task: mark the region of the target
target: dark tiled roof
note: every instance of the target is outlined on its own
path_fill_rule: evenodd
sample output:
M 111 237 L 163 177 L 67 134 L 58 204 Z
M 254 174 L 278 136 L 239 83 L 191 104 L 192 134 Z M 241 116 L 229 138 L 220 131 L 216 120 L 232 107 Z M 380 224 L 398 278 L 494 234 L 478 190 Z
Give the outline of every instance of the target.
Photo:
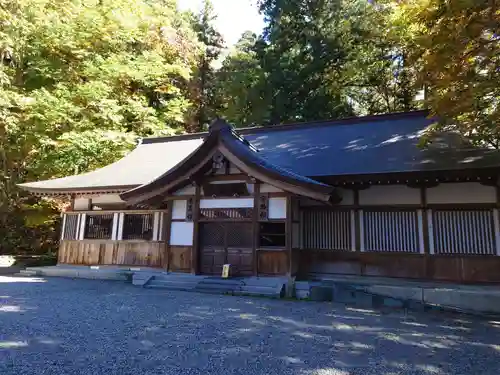
M 458 170 L 494 167 L 500 167 L 500 152 L 493 150 L 480 150 L 465 146 L 456 136 L 448 135 L 427 149 L 421 149 L 417 147 L 420 135 L 433 121 L 427 118 L 426 112 L 411 112 L 398 114 L 364 117 L 343 120 L 276 126 L 275 127 L 242 129 L 237 131 L 259 150 L 259 155 L 277 168 L 285 169 L 294 174 L 310 177 L 381 174 L 385 173 Z M 21 185 L 29 190 L 88 189 L 138 186 L 148 182 L 163 174 L 191 153 L 202 143 L 206 133 L 173 137 L 145 139 L 142 144 L 124 158 L 117 162 L 99 170 L 81 175 Z

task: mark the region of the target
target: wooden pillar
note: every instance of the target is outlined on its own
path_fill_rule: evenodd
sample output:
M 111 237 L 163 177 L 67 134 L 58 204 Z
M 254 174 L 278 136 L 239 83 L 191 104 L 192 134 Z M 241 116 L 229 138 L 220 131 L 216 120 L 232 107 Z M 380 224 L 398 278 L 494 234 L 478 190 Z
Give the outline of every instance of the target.
M 195 189 L 195 196 L 193 204 L 193 241 L 191 261 L 191 273 L 196 275 L 199 271 L 199 260 L 200 256 L 199 245 L 199 226 L 200 210 L 200 206 L 201 188 L 199 184 L 196 184 Z
M 355 251 L 358 255 L 359 263 L 360 267 L 359 272 L 362 276 L 365 272 L 365 265 L 363 257 L 361 253 L 361 236 L 364 234 L 360 232 L 362 228 L 360 220 L 360 209 L 359 188 L 355 188 L 353 191 L 353 201 L 354 219 L 354 223 Z
M 292 195 L 288 195 L 286 198 L 286 225 L 285 223 L 286 238 L 285 245 L 286 243 L 287 261 L 287 271 L 286 275 L 290 277 L 292 273 L 292 259 L 293 257 L 292 250 L 293 232 L 292 234 L 293 229 L 292 210 L 293 210 L 292 203 Z
M 424 249 L 423 253 L 424 261 L 424 273 L 426 278 L 432 278 L 433 274 L 432 265 L 432 261 L 430 253 L 430 236 L 432 235 L 429 230 L 429 217 L 427 201 L 427 190 L 426 186 L 420 186 L 420 196 L 422 211 L 422 223 L 423 243 Z
M 497 181 L 497 185 L 495 186 L 496 192 L 496 212 L 495 225 L 496 255 L 500 257 L 500 186 L 498 186 L 499 181 Z
M 164 242 L 165 256 L 166 258 L 164 267 L 168 272 L 170 269 L 170 236 L 171 232 L 172 214 L 173 201 L 169 200 L 167 203 L 167 211 L 164 216 L 163 226 L 164 225 L 163 231 L 164 235 L 163 236 Z
M 257 249 L 259 245 L 259 212 L 260 182 L 256 181 L 254 184 L 254 206 L 252 219 L 253 233 L 253 275 L 257 277 L 258 271 L 258 254 Z

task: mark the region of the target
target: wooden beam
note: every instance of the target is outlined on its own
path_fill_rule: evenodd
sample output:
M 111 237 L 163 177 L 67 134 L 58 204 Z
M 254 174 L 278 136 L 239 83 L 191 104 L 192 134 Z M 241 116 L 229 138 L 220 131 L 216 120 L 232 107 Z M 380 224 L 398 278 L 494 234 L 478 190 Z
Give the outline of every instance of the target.
M 240 173 L 236 174 L 233 174 L 215 175 L 208 177 L 204 178 L 203 181 L 208 183 L 212 182 L 223 181 L 235 181 L 252 182 L 252 179 L 248 175 Z
M 253 231 L 253 276 L 257 276 L 258 272 L 258 268 L 257 249 L 259 245 L 259 207 L 260 187 L 260 183 L 256 182 L 254 185 L 254 205 L 252 221 Z
M 195 187 L 195 197 L 193 203 L 193 226 L 194 224 L 193 233 L 193 241 L 191 263 L 191 273 L 196 274 L 199 272 L 199 260 L 200 256 L 199 245 L 199 233 L 200 211 L 200 204 L 201 190 L 200 185 L 197 184 Z

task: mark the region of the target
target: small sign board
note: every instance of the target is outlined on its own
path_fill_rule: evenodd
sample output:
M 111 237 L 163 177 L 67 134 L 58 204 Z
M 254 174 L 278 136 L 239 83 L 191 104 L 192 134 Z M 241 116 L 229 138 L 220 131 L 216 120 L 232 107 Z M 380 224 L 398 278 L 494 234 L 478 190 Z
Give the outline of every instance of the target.
M 223 265 L 222 274 L 222 278 L 228 278 L 230 273 L 230 264 L 225 264 Z

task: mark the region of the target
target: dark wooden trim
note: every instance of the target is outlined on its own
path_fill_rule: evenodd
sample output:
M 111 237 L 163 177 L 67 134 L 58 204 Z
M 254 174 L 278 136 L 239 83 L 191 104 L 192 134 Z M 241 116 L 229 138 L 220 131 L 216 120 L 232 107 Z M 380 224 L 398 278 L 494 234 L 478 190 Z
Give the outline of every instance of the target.
M 397 172 L 370 174 L 361 175 L 361 174 L 352 175 L 311 177 L 318 181 L 334 186 L 345 188 L 351 188 L 357 185 L 373 186 L 382 185 L 410 185 L 415 186 L 422 185 L 430 187 L 440 183 L 457 182 L 478 182 L 487 184 L 497 178 L 499 174 L 499 167 L 493 167 L 489 168 L 477 168 L 454 170 L 418 171 Z
M 200 210 L 200 199 L 201 189 L 199 185 L 195 185 L 195 197 L 193 201 L 193 223 L 194 227 L 193 232 L 193 244 L 192 248 L 191 269 L 191 273 L 196 274 L 199 272 L 199 260 L 200 256 L 199 243 L 199 232 Z
M 70 203 L 69 211 L 74 211 L 75 201 L 75 194 L 71 194 Z
M 168 196 L 164 198 L 164 201 L 183 200 L 187 200 L 190 198 L 194 198 L 197 196 L 193 195 L 171 195 L 173 196 Z
M 496 203 L 459 203 L 455 204 L 427 204 L 428 209 L 447 210 L 451 210 L 455 209 L 460 210 L 460 209 L 469 210 L 474 210 L 491 209 L 496 207 Z
M 250 177 L 248 175 L 241 173 L 237 173 L 239 174 L 232 174 L 216 175 L 210 176 L 204 179 L 203 182 L 210 183 L 210 182 L 219 181 L 241 181 L 245 182 L 250 183 L 252 182 Z
M 172 211 L 173 203 L 171 202 L 167 202 L 167 212 L 165 213 L 164 220 L 164 230 L 163 228 L 164 234 L 165 248 L 166 264 L 166 268 L 168 272 L 170 265 L 170 239 L 171 231 L 172 215 Z
M 499 209 L 500 207 L 500 186 L 497 185 L 495 189 L 496 189 L 496 204 Z
M 287 276 L 291 276 L 293 268 L 292 261 L 292 243 L 293 239 L 292 234 L 293 227 L 292 220 L 292 212 L 293 208 L 292 203 L 292 196 L 288 195 L 286 199 L 286 207 L 285 236 L 285 240 L 287 255 L 287 265 L 288 269 L 287 272 Z
M 257 248 L 259 244 L 259 208 L 260 186 L 260 182 L 256 182 L 254 185 L 254 209 L 252 221 L 253 229 L 253 275 L 257 277 L 258 271 L 258 261 Z
M 199 222 L 253 222 L 253 215 L 252 213 L 252 218 L 244 219 L 227 218 L 207 219 L 203 218 L 199 218 Z M 185 221 L 183 220 L 177 220 L 180 221 Z
M 428 211 L 429 209 L 427 203 L 427 190 L 428 186 L 420 186 L 420 195 L 422 210 L 422 228 L 424 252 L 424 274 L 429 278 L 432 272 L 431 267 L 432 264 L 429 258 L 431 256 L 430 251 L 430 236 L 432 235 L 429 230 Z M 418 227 L 419 223 L 417 220 L 417 229 L 420 230 Z
M 361 236 L 363 235 L 361 232 L 360 214 L 359 197 L 359 189 L 355 189 L 354 191 L 353 189 L 353 197 L 354 203 L 353 207 L 354 211 L 354 219 L 355 241 L 355 251 L 357 252 L 361 252 Z
M 331 211 L 352 210 L 361 209 L 359 210 L 370 211 L 385 212 L 394 211 L 415 210 L 423 208 L 421 204 L 413 204 L 409 205 L 362 205 L 356 206 L 356 205 L 314 206 L 301 206 L 301 210 L 306 211 L 324 211 L 326 210 Z M 454 204 L 427 204 L 427 208 L 440 209 L 468 209 L 472 210 L 477 209 L 490 209 L 496 207 L 496 203 L 458 203 Z
M 289 197 L 287 196 L 291 195 L 286 192 L 272 192 L 268 193 L 264 193 L 267 194 L 269 198 L 284 197 Z
M 188 220 L 184 219 L 171 219 L 171 222 L 189 222 Z

